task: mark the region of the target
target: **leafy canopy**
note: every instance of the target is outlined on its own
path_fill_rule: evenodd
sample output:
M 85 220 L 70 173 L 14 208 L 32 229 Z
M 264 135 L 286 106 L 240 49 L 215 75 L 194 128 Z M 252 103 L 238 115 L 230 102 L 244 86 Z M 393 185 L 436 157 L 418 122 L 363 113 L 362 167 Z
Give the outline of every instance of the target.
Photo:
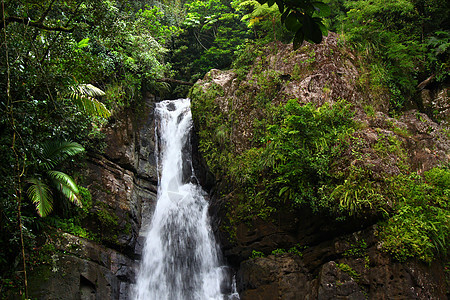
M 261 4 L 266 4 L 270 7 L 276 4 L 281 14 L 281 20 L 289 31 L 295 32 L 295 36 L 293 41 L 294 45 L 294 49 L 298 49 L 305 40 L 315 43 L 320 43 L 322 40 L 322 35 L 327 35 L 327 31 L 322 18 L 326 17 L 330 14 L 330 10 L 327 4 L 317 1 L 274 0 L 257 0 Z

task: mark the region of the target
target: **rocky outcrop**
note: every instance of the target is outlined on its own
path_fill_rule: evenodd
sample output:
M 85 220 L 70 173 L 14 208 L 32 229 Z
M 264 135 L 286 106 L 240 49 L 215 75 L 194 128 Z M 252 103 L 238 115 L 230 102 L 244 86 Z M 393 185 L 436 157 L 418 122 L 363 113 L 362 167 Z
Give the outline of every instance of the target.
M 142 215 L 149 216 L 156 199 L 157 183 L 156 164 L 154 156 L 155 143 L 153 111 L 155 97 L 149 96 L 142 103 L 126 109 L 113 116 L 102 130 L 106 137 L 106 149 L 101 153 L 88 153 L 86 166 L 84 170 L 85 183 L 92 196 L 92 204 L 82 226 L 97 236 L 96 242 L 61 233 L 57 234 L 55 251 L 52 252 L 51 263 L 34 268 L 30 275 L 30 295 L 39 299 L 129 299 L 130 286 L 135 280 L 135 260 L 140 254 L 143 238 L 139 236 L 142 222 Z
M 395 262 L 386 254 L 381 252 L 377 249 L 378 245 L 372 232 L 377 227 L 371 227 L 364 231 L 338 237 L 318 245 L 307 248 L 298 254 L 280 254 L 246 260 L 241 263 L 238 273 L 238 288 L 241 292 L 241 299 L 372 299 L 446 299 L 446 289 L 445 274 L 440 266 L 436 264 L 428 266 L 414 261 L 403 263 Z
M 54 235 L 55 248 L 52 253 L 49 264 L 43 264 L 33 269 L 29 288 L 32 296 L 38 299 L 65 299 L 128 299 L 129 288 L 129 284 L 134 278 L 134 261 L 128 257 L 116 251 L 90 241 L 65 233 L 59 233 Z
M 230 140 L 223 144 L 235 156 L 254 146 L 254 120 L 265 118 L 264 104 L 257 101 L 267 101 L 273 104 L 285 103 L 290 99 L 296 99 L 301 103 L 312 103 L 317 107 L 327 103 L 332 104 L 342 98 L 351 103 L 355 114 L 354 118 L 360 125 L 353 135 L 353 141 L 336 165 L 340 172 L 345 172 L 351 166 L 369 170 L 375 180 L 385 176 L 399 175 L 405 163 L 412 171 L 420 174 L 436 166 L 444 165 L 450 161 L 450 143 L 445 121 L 448 109 L 448 92 L 441 92 L 424 102 L 425 106 L 432 108 L 443 122 L 439 123 L 417 107 L 404 111 L 396 118 L 389 116 L 389 99 L 382 87 L 371 88 L 369 79 L 359 72 L 360 59 L 339 44 L 337 35 L 331 33 L 321 45 L 308 45 L 292 52 L 292 46 L 275 43 L 265 48 L 243 76 L 241 71 L 232 70 L 226 71 L 212 70 L 194 86 L 201 97 L 212 97 L 215 110 L 213 116 L 225 115 L 231 127 L 219 129 L 228 134 Z M 233 193 L 223 193 L 227 184 L 226 179 L 216 177 L 217 184 L 212 190 L 211 214 L 216 233 L 228 261 L 237 271 L 238 290 L 243 299 L 445 299 L 449 294 L 446 279 L 449 275 L 439 263 L 429 265 L 413 260 L 403 263 L 396 261 L 383 251 L 377 236 L 377 215 L 368 215 L 363 218 L 351 218 L 344 222 L 339 222 L 327 215 L 314 214 L 309 208 L 278 210 L 268 221 L 258 217 L 233 225 L 233 237 L 223 225 L 230 226 L 227 222 L 230 205 L 236 202 Z M 400 150 L 380 152 L 377 148 L 390 138 L 403 146 Z M 297 244 L 306 247 L 295 255 L 286 252 Z M 265 257 L 251 258 L 253 250 L 263 253 Z M 274 249 L 286 254 L 269 255 Z M 206 164 L 199 158 L 200 169 Z M 211 136 L 221 132 L 214 128 Z M 204 175 L 204 182 L 209 182 L 208 176 Z M 193 106 L 197 99 L 193 96 Z
M 88 158 L 87 176 L 88 186 L 94 200 L 93 207 L 99 217 L 91 221 L 89 226 L 101 234 L 101 239 L 105 244 L 126 254 L 131 257 L 135 254 L 136 243 L 140 244 L 139 233 L 141 227 L 142 215 L 143 210 L 147 211 L 154 203 L 156 199 L 157 184 L 156 163 L 154 155 L 155 144 L 153 110 L 155 98 L 149 97 L 138 107 L 127 109 L 112 117 L 108 125 L 103 130 L 106 136 L 106 142 L 107 146 L 102 155 L 96 154 L 90 154 Z M 113 218 L 109 223 L 107 217 L 102 219 L 102 213 Z
M 420 90 L 419 99 L 419 106 L 430 116 L 434 119 L 448 126 L 450 123 L 450 84 L 448 83 L 442 86 L 438 86 L 435 84 L 431 84 L 430 86 Z

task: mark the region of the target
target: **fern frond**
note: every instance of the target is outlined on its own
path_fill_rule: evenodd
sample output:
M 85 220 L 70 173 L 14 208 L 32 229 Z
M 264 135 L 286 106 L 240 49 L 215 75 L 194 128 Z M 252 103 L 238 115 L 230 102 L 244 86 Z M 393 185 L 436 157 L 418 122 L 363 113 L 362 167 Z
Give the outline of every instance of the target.
M 78 206 L 82 206 L 80 199 L 78 197 L 79 192 L 78 187 L 72 178 L 68 175 L 62 172 L 58 171 L 48 171 L 47 173 L 52 180 L 56 187 L 65 197 Z
M 36 206 L 37 213 L 42 217 L 47 216 L 52 210 L 52 201 L 53 201 L 50 188 L 43 182 L 36 178 L 31 178 L 26 181 L 31 184 L 27 191 L 28 196 Z
M 80 84 L 74 88 L 72 89 L 79 94 L 84 95 L 89 97 L 104 96 L 105 94 L 105 92 L 98 88 L 90 84 Z
M 60 162 L 69 156 L 72 156 L 80 153 L 85 150 L 83 146 L 78 143 L 69 141 L 57 140 L 52 140 L 45 142 L 43 145 L 42 158 L 44 167 L 48 170 L 56 166 Z
M 112 114 L 110 112 L 102 102 L 98 101 L 95 97 L 105 95 L 105 92 L 98 88 L 90 84 L 81 84 L 71 88 L 72 91 L 69 95 L 73 102 L 73 104 L 86 113 L 93 116 L 97 116 L 107 118 Z

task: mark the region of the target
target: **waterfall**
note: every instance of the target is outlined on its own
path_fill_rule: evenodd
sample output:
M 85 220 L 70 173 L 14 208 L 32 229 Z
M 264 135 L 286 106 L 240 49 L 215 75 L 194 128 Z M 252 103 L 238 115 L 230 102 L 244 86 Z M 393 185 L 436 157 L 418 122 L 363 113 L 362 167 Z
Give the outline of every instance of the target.
M 163 101 L 156 104 L 155 114 L 157 125 L 157 160 L 159 176 L 158 196 L 155 210 L 148 231 L 136 283 L 132 297 L 137 300 L 145 300 L 156 299 L 160 300 L 221 299 L 229 298 L 221 292 L 221 286 L 226 279 L 226 269 L 220 265 L 219 256 L 220 252 L 211 230 L 208 215 L 208 204 L 205 198 L 205 193 L 196 182 L 191 159 L 191 153 L 189 136 L 192 128 L 192 119 L 189 99 L 180 99 Z

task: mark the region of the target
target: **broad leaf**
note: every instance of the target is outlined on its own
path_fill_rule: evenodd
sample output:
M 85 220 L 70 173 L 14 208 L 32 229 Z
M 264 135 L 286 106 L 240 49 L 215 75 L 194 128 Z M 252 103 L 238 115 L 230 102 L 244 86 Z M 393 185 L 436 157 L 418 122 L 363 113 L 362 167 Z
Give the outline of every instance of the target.
M 330 7 L 326 4 L 321 2 L 313 2 L 312 5 L 314 6 L 315 10 L 315 15 L 319 17 L 327 17 L 330 15 L 331 11 Z
M 297 32 L 302 26 L 302 25 L 297 18 L 295 14 L 296 13 L 292 13 L 286 18 L 285 23 L 286 28 L 290 31 Z
M 328 30 L 324 24 L 319 20 L 320 21 L 316 21 L 316 25 L 317 23 L 321 31 L 323 36 L 328 36 Z
M 52 203 L 53 199 L 52 198 L 50 189 L 45 183 L 40 180 L 36 178 L 31 178 L 26 181 L 31 184 L 27 191 L 28 196 L 36 206 L 37 213 L 42 217 L 47 216 L 52 210 Z
M 287 8 L 286 11 L 283 12 L 281 16 L 281 22 L 284 23 L 285 23 L 287 17 L 291 11 L 290 8 Z
M 305 39 L 309 40 L 317 44 L 321 42 L 322 40 L 322 34 L 321 30 L 319 26 L 312 18 L 305 14 L 304 19 L 304 25 L 302 29 L 305 35 Z
M 48 171 L 47 173 L 52 180 L 58 190 L 68 199 L 75 204 L 79 206 L 81 206 L 81 202 L 78 197 L 79 192 L 78 187 L 72 178 L 68 175 L 62 172 L 56 171 Z
M 294 38 L 293 43 L 294 50 L 296 50 L 300 48 L 303 43 L 305 36 L 304 38 L 304 34 L 302 30 L 303 29 L 301 29 L 297 31 Z

